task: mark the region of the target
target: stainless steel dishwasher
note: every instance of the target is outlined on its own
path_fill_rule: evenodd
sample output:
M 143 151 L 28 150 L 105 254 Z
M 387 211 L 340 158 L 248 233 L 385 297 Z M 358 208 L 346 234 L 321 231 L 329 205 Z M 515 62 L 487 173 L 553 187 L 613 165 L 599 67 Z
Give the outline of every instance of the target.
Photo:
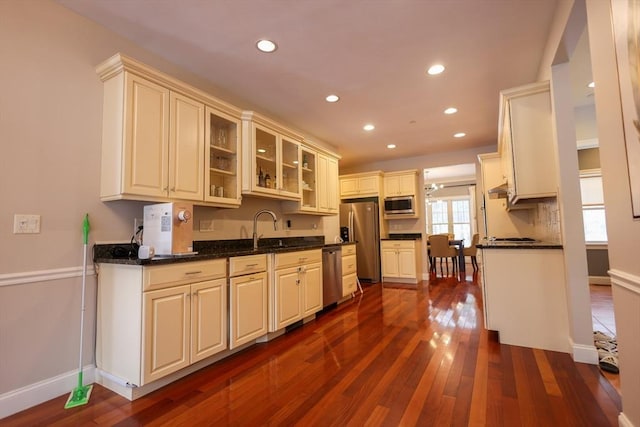
M 341 255 L 342 249 L 340 245 L 324 247 L 322 260 L 323 270 L 323 308 L 336 303 L 342 296 L 342 257 Z

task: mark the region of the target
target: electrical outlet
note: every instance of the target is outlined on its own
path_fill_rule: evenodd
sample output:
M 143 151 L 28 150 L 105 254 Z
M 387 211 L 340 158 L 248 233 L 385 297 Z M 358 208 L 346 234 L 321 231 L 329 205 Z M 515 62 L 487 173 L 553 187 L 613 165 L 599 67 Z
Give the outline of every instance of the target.
M 143 226 L 143 219 L 139 218 L 134 218 L 134 229 L 133 234 L 135 235 L 138 231 L 139 227 Z
M 40 223 L 41 219 L 40 215 L 24 214 L 14 214 L 14 221 L 13 234 L 35 234 L 40 233 Z

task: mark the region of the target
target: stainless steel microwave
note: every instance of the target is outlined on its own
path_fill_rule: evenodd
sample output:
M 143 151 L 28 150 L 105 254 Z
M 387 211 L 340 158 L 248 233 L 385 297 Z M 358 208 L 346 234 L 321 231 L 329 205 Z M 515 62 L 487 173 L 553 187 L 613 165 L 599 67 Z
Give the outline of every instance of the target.
M 412 194 L 407 196 L 390 197 L 384 198 L 384 212 L 385 216 L 404 215 L 402 216 L 415 215 L 416 211 L 415 206 L 415 198 Z

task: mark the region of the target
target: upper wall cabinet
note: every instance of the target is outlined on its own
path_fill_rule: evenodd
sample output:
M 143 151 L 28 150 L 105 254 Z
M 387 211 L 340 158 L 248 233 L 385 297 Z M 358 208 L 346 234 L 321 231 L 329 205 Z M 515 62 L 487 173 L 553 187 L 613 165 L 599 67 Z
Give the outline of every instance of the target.
M 338 163 L 339 159 L 331 155 L 320 152 L 318 154 L 318 211 L 322 213 L 337 214 L 339 210 L 339 172 Z
M 324 151 L 322 149 L 303 144 L 302 151 L 301 183 L 302 197 L 300 201 L 296 202 L 283 202 L 283 208 L 286 213 L 296 213 L 320 215 L 334 215 L 338 213 L 339 202 L 338 193 L 338 158 L 334 155 Z
M 548 81 L 502 91 L 500 97 L 499 149 L 504 177 L 507 184 L 509 201 L 514 204 L 525 199 L 548 197 L 555 197 L 557 193 L 557 177 L 554 159 L 554 138 L 552 126 L 550 90 Z
M 302 137 L 296 134 L 263 116 L 251 111 L 247 111 L 242 114 L 243 137 L 242 142 L 243 164 L 242 187 L 242 194 L 288 200 L 301 200 L 301 143 Z
M 340 175 L 340 196 L 342 199 L 355 198 L 372 197 L 379 196 L 382 183 L 382 172 L 378 171 L 365 173 L 345 175 Z
M 240 136 L 238 135 L 240 111 L 200 91 L 121 54 L 117 54 L 97 67 L 97 72 L 104 83 L 101 195 L 102 200 L 126 199 L 148 201 L 189 200 L 203 205 L 222 206 L 239 206 L 239 183 L 236 174 L 239 168 L 237 150 Z M 205 139 L 209 139 L 214 125 L 220 129 L 226 126 L 226 149 L 217 155 Z M 212 184 L 223 187 L 215 196 L 211 195 Z M 216 159 L 224 157 L 226 164 L 221 161 L 211 166 L 211 155 Z M 217 174 L 204 173 L 212 168 L 218 169 Z M 231 178 L 224 181 L 219 178 L 222 174 Z
M 385 172 L 384 177 L 384 197 L 407 196 L 417 196 L 418 181 L 417 178 L 418 174 L 418 170 L 406 170 L 408 171 Z
M 240 169 L 240 157 L 239 153 L 240 141 L 241 120 L 210 107 L 206 107 L 206 117 L 205 138 L 207 142 L 205 173 L 205 201 L 220 205 L 226 205 L 239 206 L 241 202 Z

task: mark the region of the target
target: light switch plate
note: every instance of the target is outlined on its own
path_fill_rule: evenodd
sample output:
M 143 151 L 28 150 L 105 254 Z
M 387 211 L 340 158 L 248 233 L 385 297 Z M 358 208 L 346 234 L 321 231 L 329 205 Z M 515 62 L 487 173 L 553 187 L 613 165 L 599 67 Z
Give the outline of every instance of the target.
M 32 214 L 14 214 L 14 223 L 13 234 L 35 234 L 40 233 L 40 228 L 41 216 Z

